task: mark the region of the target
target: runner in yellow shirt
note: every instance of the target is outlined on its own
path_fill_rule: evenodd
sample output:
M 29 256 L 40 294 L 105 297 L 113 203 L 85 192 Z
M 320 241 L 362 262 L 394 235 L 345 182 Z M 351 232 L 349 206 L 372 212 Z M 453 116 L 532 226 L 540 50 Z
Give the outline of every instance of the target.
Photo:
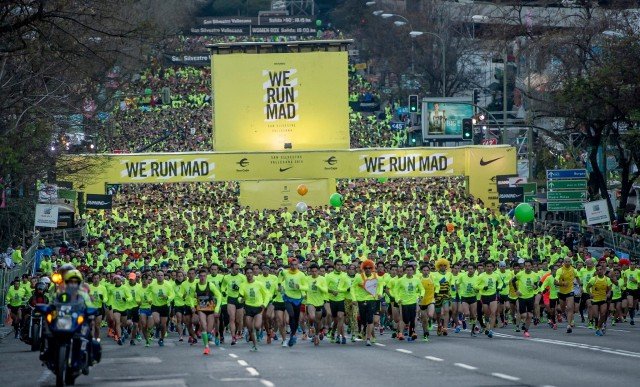
M 457 287 L 460 298 L 460 310 L 463 315 L 463 325 L 469 319 L 471 336 L 476 336 L 477 300 L 478 293 L 475 287 L 477 280 L 476 269 L 474 263 L 469 263 L 467 266 L 467 271 L 459 275 L 457 279 Z
M 362 262 L 361 267 L 362 272 L 355 276 L 351 289 L 352 302 L 357 305 L 361 321 L 366 325 L 366 346 L 372 346 L 371 340 L 373 335 L 374 321 L 374 316 L 377 306 L 377 301 L 382 295 L 383 287 L 377 275 L 374 271 L 375 265 L 373 261 L 368 259 Z
M 572 261 L 570 257 L 564 257 L 563 266 L 557 270 L 555 277 L 555 283 L 558 287 L 558 297 L 560 304 L 560 310 L 566 312 L 568 322 L 567 327 L 567 333 L 571 333 L 574 326 L 573 316 L 574 318 L 574 295 L 573 291 L 574 287 L 574 283 L 577 279 L 578 285 L 580 284 L 577 271 L 572 265 Z
M 428 263 L 423 263 L 421 269 L 422 276 L 421 281 L 423 287 L 425 291 L 421 301 L 420 302 L 420 315 L 423 331 L 423 341 L 428 342 L 429 336 L 429 320 L 434 318 L 435 314 L 435 296 L 439 291 L 439 284 L 434 282 L 430 274 L 430 267 Z
M 592 277 L 586 287 L 587 293 L 591 295 L 591 303 L 594 315 L 599 316 L 596 325 L 596 336 L 604 336 L 603 327 L 608 315 L 608 305 L 607 301 L 611 294 L 612 284 L 611 280 L 605 276 L 605 264 L 599 264 L 596 268 L 596 276 Z

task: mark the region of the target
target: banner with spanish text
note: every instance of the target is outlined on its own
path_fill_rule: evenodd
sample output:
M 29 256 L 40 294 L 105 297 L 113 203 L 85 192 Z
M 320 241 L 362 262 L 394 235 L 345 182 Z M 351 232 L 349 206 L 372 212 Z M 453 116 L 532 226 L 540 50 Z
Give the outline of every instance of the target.
M 219 151 L 261 151 L 337 149 L 349 149 L 347 70 L 347 52 L 304 52 L 303 53 L 241 54 L 212 55 L 212 79 L 214 92 L 214 150 Z

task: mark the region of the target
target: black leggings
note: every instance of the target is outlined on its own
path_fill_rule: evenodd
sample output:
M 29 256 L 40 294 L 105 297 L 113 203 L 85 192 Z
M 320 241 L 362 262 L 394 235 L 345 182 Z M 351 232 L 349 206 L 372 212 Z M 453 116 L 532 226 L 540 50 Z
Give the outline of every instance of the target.
M 295 305 L 294 303 L 285 301 L 285 309 L 289 316 L 289 323 L 290 333 L 292 336 L 296 334 L 299 324 L 300 315 L 301 309 L 301 304 Z
M 409 326 L 409 332 L 413 332 L 415 330 L 416 314 L 416 304 L 413 304 L 409 305 L 402 305 L 402 316 L 403 322 Z

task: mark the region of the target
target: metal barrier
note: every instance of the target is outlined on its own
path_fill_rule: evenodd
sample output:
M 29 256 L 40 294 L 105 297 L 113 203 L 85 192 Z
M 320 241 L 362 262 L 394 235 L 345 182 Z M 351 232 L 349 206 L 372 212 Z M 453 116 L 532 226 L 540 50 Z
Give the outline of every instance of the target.
M 587 233 L 591 234 L 595 238 L 602 236 L 605 246 L 621 252 L 629 254 L 634 257 L 640 256 L 640 235 L 633 237 L 618 232 L 614 232 L 610 229 L 600 226 L 592 226 L 569 222 L 559 221 L 546 221 L 542 222 L 538 222 L 538 227 L 548 232 L 560 231 L 563 235 L 568 231 L 578 232 L 583 234 Z

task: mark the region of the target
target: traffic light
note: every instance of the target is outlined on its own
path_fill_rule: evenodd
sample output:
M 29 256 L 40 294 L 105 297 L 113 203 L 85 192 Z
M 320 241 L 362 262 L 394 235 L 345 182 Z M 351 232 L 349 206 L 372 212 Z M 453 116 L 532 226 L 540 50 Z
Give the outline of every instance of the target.
M 418 111 L 418 103 L 419 103 L 418 99 L 418 95 L 409 95 L 409 112 L 412 113 L 417 113 Z
M 480 90 L 478 89 L 474 89 L 473 92 L 473 103 L 474 105 L 478 105 L 479 103 L 480 94 Z
M 462 120 L 462 139 L 466 141 L 468 141 L 472 140 L 473 134 L 473 123 L 471 118 L 467 118 Z

